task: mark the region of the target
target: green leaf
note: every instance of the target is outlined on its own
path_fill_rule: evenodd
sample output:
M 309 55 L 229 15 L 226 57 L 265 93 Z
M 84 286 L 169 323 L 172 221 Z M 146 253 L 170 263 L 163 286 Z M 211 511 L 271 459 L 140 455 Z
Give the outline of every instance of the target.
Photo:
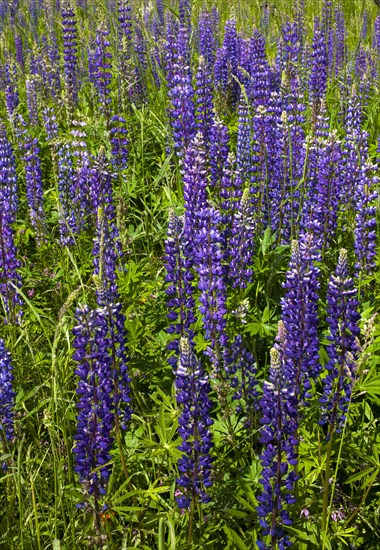
M 230 515 L 236 517 L 244 518 L 248 516 L 249 514 L 246 512 L 245 512 L 231 508 L 228 508 L 224 511 L 226 512 Z
M 170 543 L 170 550 L 176 550 L 176 542 L 175 527 L 173 519 L 171 518 L 169 514 L 167 516 L 167 520 L 169 529 Z
M 256 511 L 255 507 L 242 497 L 239 495 L 235 495 L 236 500 L 237 500 L 248 510 L 253 513 L 257 512 Z
M 241 550 L 250 550 L 249 548 L 244 542 L 238 534 L 231 528 L 225 525 L 224 529 L 230 541 L 236 544 L 236 547 L 240 549 Z
M 160 518 L 159 522 L 158 537 L 158 550 L 166 550 L 165 535 L 165 520 L 164 518 Z
M 302 531 L 297 529 L 293 527 L 287 527 L 286 530 L 291 533 L 295 535 L 301 540 L 308 542 L 309 545 L 312 544 L 319 548 L 319 542 L 317 539 L 316 535 L 313 533 Z
M 372 472 L 373 470 L 373 468 L 369 467 L 362 471 L 356 473 L 349 477 L 345 482 L 347 484 L 348 484 L 352 483 L 361 479 Z

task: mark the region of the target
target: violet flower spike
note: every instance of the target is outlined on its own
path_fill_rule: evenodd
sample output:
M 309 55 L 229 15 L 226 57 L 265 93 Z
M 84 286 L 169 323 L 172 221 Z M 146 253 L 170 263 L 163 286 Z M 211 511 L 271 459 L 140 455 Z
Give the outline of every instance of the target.
M 5 346 L 3 339 L 0 339 L 0 435 L 0 450 L 3 445 L 8 446 L 9 442 L 13 441 L 14 437 L 14 417 L 15 393 L 13 389 L 13 383 L 14 379 L 13 374 L 13 368 L 11 354 Z M 8 448 L 2 448 L 3 454 L 9 452 Z M 6 463 L 3 463 L 3 468 L 6 467 Z
M 66 90 L 67 98 L 70 108 L 76 104 L 78 92 L 77 89 L 77 53 L 78 49 L 76 19 L 74 10 L 69 2 L 64 4 L 61 12 L 63 32 L 64 58 L 64 67 Z
M 181 406 L 181 413 L 178 421 L 179 425 L 178 430 L 183 442 L 178 449 L 184 453 L 178 463 L 180 475 L 176 482 L 182 488 L 176 502 L 180 508 L 188 508 L 193 501 L 195 505 L 197 501 L 208 502 L 207 488 L 212 485 L 211 473 L 212 457 L 210 453 L 213 445 L 211 433 L 209 428 L 214 423 L 210 416 L 210 412 L 212 405 L 209 397 L 210 387 L 208 379 L 195 356 L 188 338 L 180 338 L 179 350 L 180 356 L 176 372 L 176 378 L 175 382 L 177 403 Z
M 46 241 L 46 234 L 47 230 L 44 209 L 44 198 L 42 176 L 41 161 L 39 156 L 40 150 L 38 143 L 38 139 L 31 136 L 26 129 L 23 131 L 22 152 L 22 158 L 24 162 L 26 186 L 26 194 L 28 202 L 31 223 L 36 235 L 37 244 L 40 245 Z
M 108 121 L 111 99 L 110 94 L 111 90 L 112 72 L 112 55 L 110 51 L 109 30 L 103 25 L 97 29 L 96 38 L 96 46 L 94 54 L 93 67 L 93 73 L 92 77 L 97 91 L 99 107 L 101 111 Z
M 225 283 L 225 269 L 222 261 L 224 256 L 222 246 L 224 241 L 219 229 L 221 214 L 214 207 L 205 207 L 197 213 L 198 223 L 198 228 L 194 241 L 196 253 L 195 267 L 198 273 L 198 287 L 200 291 L 200 303 L 199 310 L 202 316 L 206 340 L 210 341 L 210 346 L 205 353 L 210 357 L 212 365 L 216 372 L 227 370 L 229 361 L 227 327 L 227 295 Z
M 260 421 L 263 426 L 260 440 L 263 445 L 263 449 L 260 458 L 263 467 L 260 482 L 263 487 L 262 492 L 257 498 L 258 502 L 257 511 L 263 535 L 270 538 L 270 544 L 265 543 L 262 539 L 256 542 L 260 550 L 268 550 L 277 546 L 283 550 L 291 546 L 290 538 L 285 533 L 283 526 L 292 524 L 288 506 L 295 503 L 294 488 L 298 477 L 294 468 L 298 462 L 296 448 L 299 440 L 295 437 L 296 429 L 296 424 L 294 419 L 298 417 L 297 400 L 293 379 L 293 373 L 288 370 L 284 361 L 284 355 L 286 332 L 280 321 L 276 347 L 271 349 L 271 362 L 269 374 L 269 381 L 264 381 L 263 396 L 260 401 L 262 416 Z
M 75 172 L 73 164 L 72 152 L 70 146 L 67 144 L 61 146 L 58 150 L 58 184 L 59 200 L 58 209 L 59 219 L 60 241 L 62 246 L 68 246 L 74 244 L 74 240 L 79 231 L 76 214 L 75 201 L 75 187 L 73 183 L 75 180 Z
M 211 73 L 203 57 L 200 57 L 196 79 L 196 121 L 197 131 L 202 133 L 204 142 L 207 149 L 210 149 L 212 126 L 214 121 L 213 92 L 212 80 Z
M 236 30 L 236 21 L 232 20 L 228 20 L 225 25 L 225 33 L 222 47 L 217 51 L 214 69 L 214 78 L 216 90 L 220 92 L 230 108 L 234 110 L 238 103 L 240 95 L 239 76 L 239 69 L 241 58 L 241 39 Z
M 380 179 L 377 175 L 371 175 L 371 171 L 375 172 L 375 167 L 365 163 L 361 168 L 358 180 L 356 183 L 355 200 L 356 217 L 355 220 L 355 238 L 354 247 L 357 260 L 355 266 L 359 274 L 370 274 L 374 271 L 376 264 L 375 258 L 376 254 L 377 232 L 377 209 L 375 201 L 379 197 L 375 187 L 379 183 Z
M 168 360 L 173 368 L 176 366 L 179 354 L 179 338 L 186 336 L 192 341 L 194 334 L 191 328 L 196 319 L 194 310 L 195 306 L 193 295 L 194 290 L 192 284 L 194 277 L 189 267 L 185 268 L 186 260 L 184 254 L 184 241 L 183 226 L 184 222 L 183 217 L 179 217 L 172 211 L 170 211 L 167 238 L 165 242 L 165 265 L 167 274 L 165 280 L 168 284 L 166 291 L 168 297 L 167 304 L 168 311 L 167 316 L 170 323 L 167 329 L 168 333 L 173 335 L 171 340 L 168 345 L 168 349 L 175 352 Z
M 111 119 L 110 140 L 112 147 L 112 159 L 111 161 L 114 167 L 118 170 L 123 170 L 127 168 L 128 164 L 128 144 L 129 146 L 128 132 L 126 128 L 126 120 L 122 116 L 114 115 Z
M 183 158 L 186 149 L 189 145 L 195 134 L 196 126 L 195 119 L 194 90 L 192 84 L 189 63 L 189 50 L 187 29 L 180 27 L 175 45 L 175 52 L 167 52 L 167 79 L 169 90 L 168 94 L 171 102 L 170 119 L 173 132 L 174 147 L 179 157 Z M 167 43 L 167 48 L 172 46 Z
M 318 314 L 319 270 L 315 263 L 321 258 L 312 233 L 307 233 L 301 237 L 300 242 L 292 241 L 292 252 L 285 283 L 283 285 L 286 290 L 285 296 L 282 300 L 282 318 L 286 335 L 286 344 L 284 350 L 284 359 L 287 372 L 295 387 L 295 393 L 301 404 L 305 404 L 305 400 L 311 397 L 310 392 L 313 380 L 317 378 L 321 370 L 319 359 Z
M 353 280 L 349 275 L 348 271 L 347 250 L 341 249 L 335 274 L 331 275 L 327 291 L 327 321 L 329 328 L 329 334 L 328 339 L 330 343 L 327 347 L 327 352 L 329 359 L 325 367 L 328 373 L 323 379 L 323 395 L 319 400 L 322 405 L 322 417 L 319 424 L 330 424 L 329 434 L 334 430 L 339 433 L 345 421 L 356 373 L 356 363 L 360 350 L 358 339 L 360 332 L 358 324 L 359 319 L 357 293 Z
M 73 345 L 75 349 L 73 358 L 78 364 L 75 372 L 79 378 L 78 382 L 77 393 L 79 397 L 77 423 L 77 431 L 74 437 L 76 443 L 73 451 L 76 464 L 74 470 L 78 475 L 86 494 L 94 494 L 96 499 L 105 494 L 107 485 L 111 470 L 111 457 L 110 453 L 113 442 L 112 432 L 115 420 L 114 407 L 112 397 L 114 386 L 112 371 L 112 362 L 108 352 L 109 345 L 108 326 L 105 313 L 100 309 L 92 311 L 86 306 L 76 312 L 77 325 L 73 328 L 74 340 Z

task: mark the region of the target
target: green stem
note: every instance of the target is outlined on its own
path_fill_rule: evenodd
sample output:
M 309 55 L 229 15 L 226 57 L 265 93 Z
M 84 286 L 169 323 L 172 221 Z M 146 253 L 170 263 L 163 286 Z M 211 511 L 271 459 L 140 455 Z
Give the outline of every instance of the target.
M 326 463 L 324 483 L 323 490 L 323 498 L 322 521 L 322 532 L 321 534 L 325 535 L 328 523 L 327 519 L 328 515 L 329 493 L 329 482 L 331 475 L 331 457 L 332 451 L 333 429 L 333 424 L 330 430 L 330 438 L 327 446 L 326 455 Z
M 30 478 L 31 491 L 33 507 L 33 511 L 35 519 L 36 536 L 37 540 L 37 546 L 38 550 L 41 550 L 40 531 L 38 517 L 37 505 L 36 500 L 34 486 L 34 481 L 32 475 Z

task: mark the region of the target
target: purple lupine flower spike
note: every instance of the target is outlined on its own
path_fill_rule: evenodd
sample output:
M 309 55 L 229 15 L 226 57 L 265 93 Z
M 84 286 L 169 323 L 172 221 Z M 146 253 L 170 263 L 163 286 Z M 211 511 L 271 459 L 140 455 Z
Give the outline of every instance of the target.
M 73 138 L 72 144 L 74 157 L 76 157 L 76 175 L 72 183 L 72 193 L 74 209 L 77 227 L 78 232 L 82 231 L 87 225 L 88 221 L 88 217 L 91 211 L 90 198 L 90 179 L 91 175 L 90 160 L 85 139 L 86 139 L 85 122 L 73 120 L 72 123 L 74 127 L 71 131 Z
M 181 26 L 186 27 L 190 33 L 191 23 L 191 14 L 192 2 L 189 0 L 179 0 L 179 17 Z
M 316 237 L 319 249 L 324 253 L 335 233 L 337 224 L 339 206 L 343 184 L 342 171 L 342 153 L 340 145 L 335 132 L 329 134 L 327 140 L 320 140 L 319 143 L 320 148 L 317 169 L 317 182 L 314 197 L 311 197 L 311 203 L 308 207 L 311 213 L 308 227 L 313 232 Z
M 278 547 L 284 550 L 292 545 L 289 536 L 285 534 L 283 527 L 292 524 L 289 512 L 289 505 L 295 503 L 294 486 L 298 478 L 294 468 L 298 462 L 296 448 L 298 441 L 295 435 L 297 427 L 295 420 L 298 416 L 296 390 L 292 372 L 288 370 L 284 356 L 287 335 L 282 323 L 280 321 L 276 346 L 270 350 L 271 364 L 269 374 L 269 381 L 264 381 L 263 396 L 260 401 L 262 416 L 260 421 L 262 425 L 260 442 L 264 445 L 260 458 L 263 467 L 260 482 L 263 487 L 262 492 L 257 498 L 259 503 L 257 510 L 263 535 L 271 538 L 268 544 L 261 540 L 256 542 L 260 550 L 267 550 Z
M 122 306 L 120 302 L 107 305 L 107 309 L 110 340 L 110 351 L 112 359 L 112 367 L 115 384 L 114 398 L 116 421 L 118 423 L 120 418 L 120 427 L 125 431 L 132 416 L 132 409 L 130 405 L 131 399 L 130 395 L 131 389 L 131 379 L 129 375 L 127 350 L 128 352 L 127 339 L 127 332 L 125 326 L 126 317 L 122 312 Z
M 18 204 L 18 191 L 16 171 L 16 165 L 14 153 L 11 145 L 7 137 L 5 127 L 0 123 L 0 190 L 3 194 L 4 206 L 3 210 L 11 211 L 10 215 L 11 223 L 13 223 L 16 219 Z M 7 207 L 5 207 L 5 201 L 7 201 Z
M 0 187 L 0 201 L 2 206 L 0 214 L 0 301 L 4 309 L 4 314 L 5 322 L 14 324 L 17 320 L 17 316 L 21 313 L 17 311 L 22 302 L 15 288 L 21 288 L 21 277 L 18 271 L 20 263 L 17 257 L 17 251 L 14 240 L 14 232 L 12 226 L 14 221 L 11 204 L 4 189 Z
M 123 56 L 127 59 L 129 59 L 131 53 L 132 35 L 132 24 L 131 7 L 130 0 L 118 0 L 118 20 L 120 28 L 119 37 L 121 43 L 122 51 Z
M 135 75 L 134 94 L 137 101 L 141 102 L 145 100 L 147 95 L 146 81 L 146 76 L 148 67 L 147 50 L 146 38 L 145 38 L 143 26 L 140 24 L 135 25 L 134 44 L 134 49 L 137 59 L 137 63 L 135 67 Z
M 314 27 L 314 32 L 312 52 L 312 63 L 311 72 L 309 80 L 309 92 L 313 108 L 315 118 L 319 110 L 320 101 L 325 98 L 327 87 L 327 68 L 328 62 L 326 46 L 325 30 L 321 26 L 318 18 L 315 18 Z
M 128 132 L 126 128 L 126 120 L 122 116 L 114 115 L 111 119 L 110 140 L 112 147 L 112 159 L 111 161 L 114 167 L 118 170 L 123 170 L 127 168 L 128 162 L 128 147 L 129 143 L 128 136 Z
M 197 132 L 202 132 L 204 143 L 208 151 L 210 147 L 212 127 L 214 119 L 213 109 L 213 90 L 211 73 L 203 57 L 200 57 L 198 69 L 196 77 L 196 122 Z
M 74 438 L 76 442 L 73 452 L 75 456 L 75 470 L 87 494 L 93 494 L 97 498 L 105 494 L 111 468 L 109 463 L 111 459 L 110 453 L 113 442 L 112 431 L 115 423 L 112 395 L 114 388 L 112 372 L 112 362 L 108 352 L 109 345 L 108 326 L 105 313 L 100 309 L 91 312 L 87 305 L 76 311 L 77 325 L 73 328 L 75 352 L 73 358 L 78 364 L 75 372 L 79 379 L 77 393 L 79 397 L 77 423 L 77 432 Z
M 29 117 L 29 121 L 32 126 L 36 126 L 38 123 L 38 108 L 37 103 L 36 82 L 34 79 L 28 78 L 26 80 L 26 100 L 28 111 Z
M 335 40 L 336 44 L 335 51 L 335 72 L 337 76 L 341 70 L 342 70 L 346 61 L 346 32 L 344 14 L 341 9 L 337 8 L 335 11 L 335 19 L 336 23 Z
M 360 170 L 358 181 L 356 182 L 355 199 L 356 218 L 355 222 L 355 240 L 354 247 L 357 261 L 355 266 L 359 274 L 362 273 L 368 274 L 372 273 L 376 265 L 375 261 L 377 236 L 376 230 L 377 226 L 377 221 L 376 217 L 377 209 L 375 202 L 378 196 L 376 189 L 376 185 L 380 180 L 379 176 L 371 175 L 372 170 L 374 173 L 376 167 L 365 163 Z
M 193 276 L 189 267 L 185 267 L 186 261 L 184 254 L 184 235 L 183 231 L 184 220 L 172 211 L 170 213 L 167 237 L 165 244 L 165 265 L 167 274 L 165 280 L 169 284 L 165 291 L 168 297 L 167 303 L 168 311 L 167 317 L 170 323 L 167 331 L 172 335 L 172 339 L 168 345 L 168 349 L 175 352 L 168 360 L 173 368 L 176 366 L 179 354 L 179 337 L 187 336 L 191 342 L 193 337 L 192 325 L 195 321 L 193 291 L 192 284 Z
M 18 205 L 16 171 L 15 162 L 12 150 L 5 133 L 4 129 L 0 127 L 0 202 L 1 206 L 0 211 L 0 302 L 3 306 L 4 312 L 4 322 L 13 324 L 17 322 L 19 317 L 22 313 L 20 309 L 22 301 L 16 289 L 22 286 L 21 275 L 17 272 L 21 264 L 17 258 L 17 251 L 14 239 L 14 231 L 12 226 L 16 219 L 17 209 Z
M 287 371 L 293 380 L 297 397 L 301 402 L 310 397 L 311 382 L 318 377 L 321 369 L 319 361 L 318 312 L 319 268 L 314 264 L 321 258 L 313 234 L 308 233 L 301 237 L 299 242 L 293 240 L 291 258 L 284 286 L 286 293 L 282 301 L 282 318 L 286 334 L 286 346 L 284 352 L 284 359 Z
M 236 209 L 232 224 L 231 235 L 229 242 L 230 254 L 230 263 L 228 273 L 229 278 L 232 282 L 233 288 L 245 288 L 252 280 L 253 246 L 254 233 L 255 229 L 254 212 L 249 195 L 249 191 L 247 188 L 244 192 L 239 204 Z
M 98 211 L 96 227 L 96 233 L 94 241 L 93 255 L 94 259 L 94 275 L 99 281 L 97 292 L 97 301 L 100 306 L 105 306 L 110 303 L 114 303 L 118 301 L 117 278 L 117 265 L 119 258 L 119 253 L 117 243 L 118 234 L 117 229 L 112 220 L 108 219 L 106 205 L 104 206 L 99 206 Z
M 249 43 L 249 73 L 251 78 L 249 83 L 247 92 L 250 100 L 256 108 L 260 105 L 266 106 L 267 104 L 272 90 L 271 81 L 271 72 L 265 49 L 265 40 L 264 38 L 257 29 L 255 29 Z
M 114 218 L 113 212 L 109 204 L 105 203 L 103 198 L 103 207 L 99 205 L 93 251 L 94 277 L 96 289 L 96 299 L 99 307 L 98 311 L 104 311 L 105 320 L 108 330 L 108 353 L 111 358 L 111 370 L 114 382 L 113 403 L 115 410 L 115 424 L 125 430 L 131 417 L 130 396 L 130 379 L 128 370 L 127 341 L 127 332 L 125 328 L 125 317 L 122 311 L 117 283 L 118 263 L 121 257 L 121 251 L 119 237 Z
M 289 85 L 290 91 L 294 93 L 297 91 L 299 78 L 298 74 L 300 50 L 301 47 L 297 33 L 297 24 L 288 22 L 282 27 L 282 35 L 283 45 L 280 68 L 285 72 Z
M 211 130 L 211 145 L 209 154 L 209 158 L 211 173 L 210 186 L 216 190 L 220 189 L 224 171 L 225 165 L 226 164 L 229 152 L 229 136 L 228 127 L 218 119 L 216 119 Z
M 5 66 L 6 85 L 5 88 L 5 102 L 8 114 L 11 119 L 12 119 L 18 106 L 20 101 L 19 96 L 17 85 L 17 73 L 15 65 L 13 62 L 8 62 Z
M 48 140 L 51 141 L 55 139 L 58 135 L 58 129 L 57 118 L 54 111 L 54 108 L 50 107 L 46 107 L 43 111 L 43 118 L 45 129 L 47 136 Z
M 323 380 L 323 395 L 319 400 L 322 405 L 322 413 L 321 424 L 329 423 L 338 433 L 345 421 L 352 390 L 359 350 L 358 338 L 360 331 L 358 324 L 359 319 L 357 293 L 353 281 L 348 272 L 347 251 L 343 248 L 340 252 L 336 273 L 331 275 L 327 291 L 327 321 L 329 328 L 329 334 L 328 339 L 330 343 L 327 347 L 328 360 L 326 367 L 328 374 Z
M 57 38 L 53 31 L 50 31 L 50 39 L 46 47 L 46 53 L 49 69 L 50 80 L 49 85 L 52 95 L 54 98 L 58 97 L 61 92 L 60 60 L 59 50 L 57 43 Z
M 40 245 L 46 240 L 46 222 L 43 204 L 44 201 L 41 162 L 39 155 L 40 151 L 37 138 L 33 138 L 26 129 L 22 131 L 22 142 L 21 146 L 22 154 L 22 158 L 24 162 L 26 186 L 26 194 L 28 202 L 30 219 L 31 223 L 36 235 L 37 244 Z M 22 124 L 25 128 L 25 123 L 23 120 Z
M 252 123 L 247 103 L 244 97 L 240 98 L 238 113 L 238 130 L 237 139 L 236 158 L 237 166 L 240 171 L 243 181 L 249 181 L 252 164 L 251 138 L 252 130 Z
M 266 145 L 267 141 L 268 125 L 268 113 L 266 107 L 259 105 L 252 121 L 252 151 L 251 160 L 250 181 L 251 185 L 250 189 L 251 199 L 256 211 L 257 221 L 259 227 L 268 221 L 268 212 L 269 208 L 267 192 L 267 172 L 266 168 L 267 164 L 267 149 Z
M 67 99 L 70 109 L 76 103 L 78 91 L 77 90 L 77 54 L 78 48 L 76 19 L 74 10 L 69 2 L 68 2 L 63 5 L 61 15 L 62 19 L 63 33 L 64 57 L 64 64 L 65 80 Z
M 109 36 L 109 32 L 106 27 L 103 25 L 97 29 L 96 38 L 96 46 L 94 54 L 93 67 L 93 79 L 97 92 L 99 105 L 101 111 L 106 117 L 108 122 L 110 104 L 111 103 L 110 90 L 112 76 L 111 67 L 112 55 L 109 48 L 111 44 L 108 37 Z
M 182 439 L 182 443 L 178 449 L 184 453 L 178 463 L 180 475 L 176 483 L 182 488 L 176 502 L 180 508 L 188 508 L 193 501 L 195 505 L 197 501 L 208 502 L 207 488 L 212 485 L 211 474 L 212 457 L 210 453 L 213 445 L 210 428 L 213 422 L 210 416 L 211 402 L 209 397 L 210 389 L 208 378 L 203 371 L 200 364 L 195 356 L 188 338 L 184 337 L 180 339 L 179 348 L 180 353 L 175 382 L 177 403 L 181 405 L 181 414 L 178 421 L 179 425 L 178 431 Z
M 156 7 L 158 18 L 161 26 L 162 25 L 163 27 L 165 20 L 165 10 L 164 1 L 162 0 L 156 0 Z
M 305 38 L 305 0 L 296 0 L 295 14 L 295 18 L 297 29 L 297 37 L 300 44 L 300 48 L 303 49 Z
M 214 65 L 215 61 L 216 49 L 216 34 L 211 14 L 207 12 L 201 12 L 199 20 L 199 53 L 204 59 L 210 72 L 213 70 Z
M 380 59 L 380 16 L 379 14 L 376 18 L 374 26 L 373 44 L 373 48 L 377 54 L 377 58 Z
M 15 40 L 16 60 L 17 62 L 20 66 L 23 71 L 24 69 L 25 62 L 24 60 L 23 43 L 22 38 L 20 34 L 15 35 Z
M 222 99 L 227 102 L 227 106 L 234 110 L 238 103 L 240 95 L 240 88 L 238 80 L 239 76 L 239 69 L 241 57 L 241 40 L 236 29 L 236 22 L 233 20 L 227 20 L 225 27 L 225 33 L 222 47 L 217 51 L 214 69 L 214 74 L 215 88 L 222 95 Z
M 14 438 L 14 415 L 15 393 L 13 389 L 13 368 L 11 355 L 5 346 L 3 339 L 0 338 L 0 435 L 0 447 L 3 455 L 9 452 L 8 445 Z M 8 467 L 5 461 L 2 465 L 4 470 Z
M 59 219 L 60 240 L 62 247 L 74 244 L 74 236 L 78 235 L 78 230 L 75 205 L 75 188 L 74 184 L 75 178 L 75 172 L 73 164 L 72 152 L 69 144 L 64 144 L 58 150 L 58 181 L 59 203 L 58 209 Z
M 174 52 L 167 52 L 167 75 L 169 90 L 169 95 L 172 107 L 170 111 L 170 119 L 173 131 L 174 145 L 179 157 L 182 158 L 186 149 L 195 135 L 196 126 L 195 121 L 194 92 L 192 84 L 189 66 L 188 38 L 187 29 L 180 27 L 175 47 L 175 51 L 174 58 L 170 60 L 175 63 L 169 67 L 169 55 L 171 58 Z
M 364 162 L 368 155 L 368 133 L 363 128 L 363 123 L 364 107 L 361 102 L 355 87 L 353 87 L 348 101 L 347 110 L 345 118 L 346 136 L 343 147 L 344 179 L 344 183 L 342 197 L 343 208 L 347 211 L 356 206 L 355 196 L 357 189 L 357 182 L 361 177 L 361 162 Z
M 194 237 L 199 226 L 197 214 L 201 209 L 208 205 L 207 186 L 207 178 L 206 161 L 202 134 L 198 133 L 194 138 L 189 147 L 187 148 L 183 166 L 184 198 L 185 213 L 184 220 L 184 235 L 186 242 L 186 246 L 185 255 L 189 261 L 194 259 Z
M 119 425 L 122 429 L 126 429 L 131 416 L 130 397 L 130 380 L 128 370 L 127 343 L 127 332 L 125 328 L 125 317 L 122 310 L 117 282 L 117 276 L 122 258 L 122 253 L 119 233 L 116 224 L 116 215 L 112 192 L 112 176 L 106 167 L 106 160 L 101 154 L 94 162 L 91 170 L 90 187 L 93 209 L 97 213 L 93 251 L 94 278 L 96 289 L 96 299 L 98 306 L 98 310 L 104 311 L 104 316 L 108 329 L 108 352 L 111 359 L 111 370 L 114 382 L 113 403 L 115 410 L 115 425 L 117 432 Z
M 184 199 L 185 212 L 183 222 L 183 230 L 176 245 L 177 249 L 176 253 L 183 255 L 183 270 L 182 274 L 183 282 L 183 290 L 186 301 L 186 314 L 183 320 L 183 325 L 185 330 L 184 335 L 192 337 L 191 326 L 195 321 L 195 304 L 193 296 L 194 290 L 193 286 L 194 272 L 194 267 L 197 245 L 195 240 L 199 227 L 199 220 L 197 215 L 200 210 L 208 205 L 207 188 L 207 177 L 206 162 L 202 134 L 198 133 L 194 138 L 191 144 L 187 149 L 183 165 Z M 177 277 L 176 283 L 178 286 L 179 282 Z
M 225 282 L 225 269 L 222 262 L 224 255 L 223 249 L 224 239 L 219 230 L 222 215 L 214 208 L 206 207 L 197 212 L 198 228 L 194 239 L 196 259 L 195 266 L 198 273 L 198 288 L 200 292 L 200 305 L 199 309 L 202 316 L 206 340 L 210 341 L 210 346 L 206 351 L 216 372 L 221 372 L 228 367 L 229 358 L 228 349 L 227 322 L 227 296 Z
M 252 428 L 252 417 L 254 413 L 258 408 L 258 382 L 256 377 L 257 371 L 256 364 L 252 353 L 248 351 L 244 343 L 241 335 L 238 335 L 230 345 L 230 356 L 228 370 L 228 380 L 234 391 L 232 398 L 236 403 L 236 413 L 243 413 L 246 419 L 245 427 Z M 242 323 L 246 322 L 244 319 L 248 309 L 247 304 L 244 302 L 233 312 Z

